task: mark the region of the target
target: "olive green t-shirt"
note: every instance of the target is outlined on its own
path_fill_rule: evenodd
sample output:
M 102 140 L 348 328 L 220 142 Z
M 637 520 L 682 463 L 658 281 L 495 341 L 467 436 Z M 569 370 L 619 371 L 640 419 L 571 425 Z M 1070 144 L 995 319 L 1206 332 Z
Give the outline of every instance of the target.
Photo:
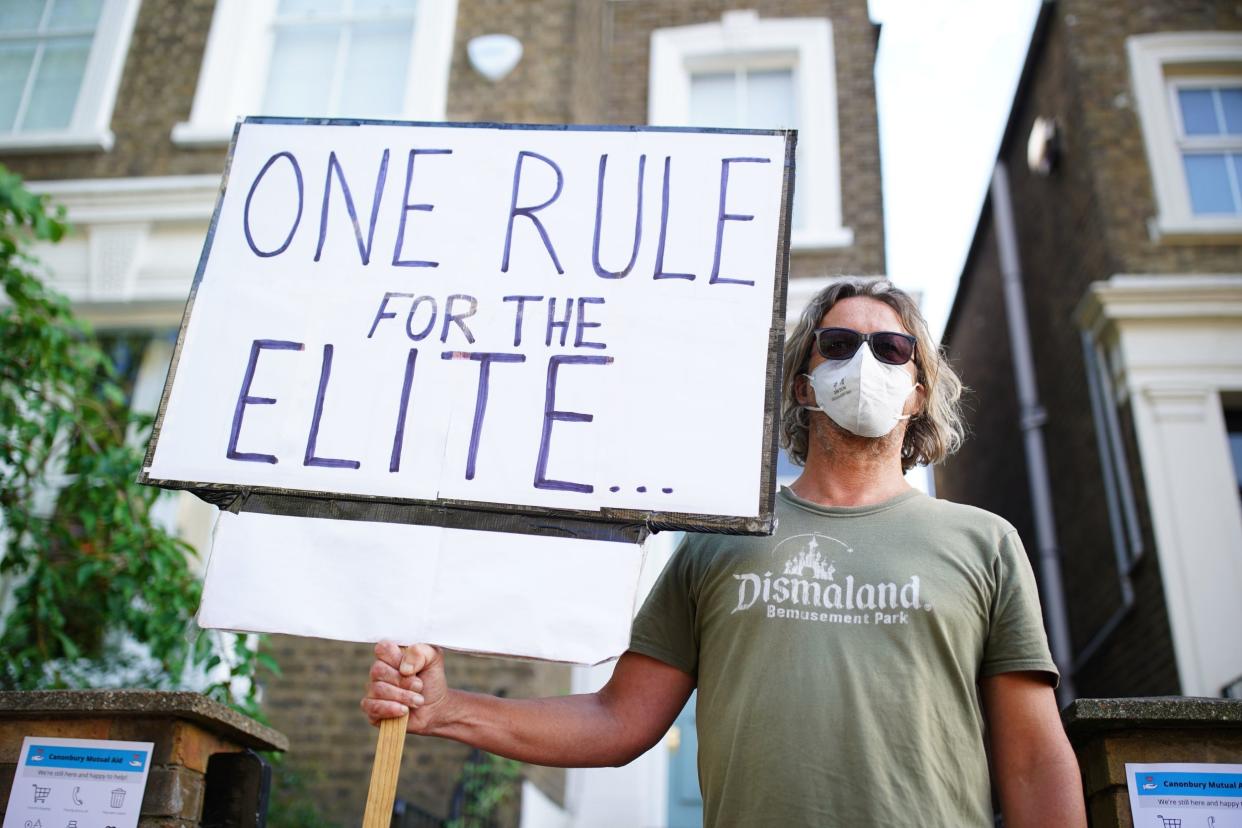
M 800 499 L 784 488 L 777 497 L 777 529 L 772 537 L 688 535 L 668 564 L 635 621 L 630 648 L 696 676 L 698 691 L 699 770 L 707 826 L 991 826 L 992 814 L 983 720 L 976 683 L 982 677 L 1013 671 L 1042 671 L 1055 681 L 1030 564 L 1013 527 L 993 514 L 912 492 L 870 507 L 828 508 Z

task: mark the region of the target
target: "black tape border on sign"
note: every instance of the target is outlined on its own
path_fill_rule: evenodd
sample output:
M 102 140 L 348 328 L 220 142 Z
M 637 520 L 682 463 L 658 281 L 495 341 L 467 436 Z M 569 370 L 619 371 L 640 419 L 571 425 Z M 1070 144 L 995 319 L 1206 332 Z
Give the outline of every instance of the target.
M 775 527 L 775 480 L 780 414 L 780 398 L 797 130 L 777 130 L 618 125 L 515 124 L 487 122 L 431 122 L 360 119 L 251 116 L 237 122 L 231 138 L 215 206 L 186 305 L 138 482 L 171 490 L 186 490 L 227 511 L 435 526 L 640 543 L 651 532 L 673 530 L 748 535 L 770 535 Z M 783 182 L 766 376 L 763 450 L 760 458 L 760 499 L 757 517 L 737 517 L 669 511 L 658 512 L 630 509 L 575 510 L 443 499 L 431 501 L 228 484 L 166 480 L 149 477 L 145 470 L 152 464 L 191 315 L 214 240 L 240 129 L 243 124 L 268 124 L 302 126 L 359 126 L 368 125 L 579 132 L 653 132 L 707 134 L 782 135 L 785 139 Z

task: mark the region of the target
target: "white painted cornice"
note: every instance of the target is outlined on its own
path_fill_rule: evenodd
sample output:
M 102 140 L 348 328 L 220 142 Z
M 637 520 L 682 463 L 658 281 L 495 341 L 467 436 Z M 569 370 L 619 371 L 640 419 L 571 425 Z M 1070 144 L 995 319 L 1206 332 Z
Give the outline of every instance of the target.
M 1082 328 L 1098 333 L 1110 324 L 1124 321 L 1155 320 L 1233 319 L 1242 318 L 1242 273 L 1236 274 L 1166 274 L 1154 275 L 1118 274 L 1090 286 L 1074 314 Z
M 64 206 L 71 230 L 59 244 L 36 244 L 33 253 L 41 262 L 52 286 L 70 298 L 79 314 L 101 326 L 134 327 L 176 327 L 190 287 L 221 186 L 219 175 L 36 181 L 27 183 L 30 190 L 47 195 L 57 204 Z
M 221 187 L 221 175 L 195 175 L 188 176 L 88 179 L 27 182 L 27 187 L 34 192 L 47 195 L 66 208 L 68 220 L 74 224 L 88 224 L 109 222 L 210 220 Z

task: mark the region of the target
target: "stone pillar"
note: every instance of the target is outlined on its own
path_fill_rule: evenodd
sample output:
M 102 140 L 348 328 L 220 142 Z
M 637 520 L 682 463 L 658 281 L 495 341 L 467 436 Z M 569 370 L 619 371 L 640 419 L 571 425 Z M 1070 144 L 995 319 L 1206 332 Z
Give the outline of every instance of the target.
M 31 736 L 154 742 L 139 828 L 204 828 L 211 824 L 244 826 L 261 825 L 266 808 L 267 768 L 253 751 L 286 750 L 289 742 L 284 735 L 198 693 L 131 690 L 0 692 L 0 802 L 7 803 L 24 737 Z M 250 792 L 239 798 L 237 791 Z
M 1090 825 L 1094 828 L 1133 828 L 1125 771 L 1125 763 L 1242 763 L 1242 700 L 1182 697 L 1099 699 L 1078 699 L 1066 708 L 1062 716 L 1081 769 Z

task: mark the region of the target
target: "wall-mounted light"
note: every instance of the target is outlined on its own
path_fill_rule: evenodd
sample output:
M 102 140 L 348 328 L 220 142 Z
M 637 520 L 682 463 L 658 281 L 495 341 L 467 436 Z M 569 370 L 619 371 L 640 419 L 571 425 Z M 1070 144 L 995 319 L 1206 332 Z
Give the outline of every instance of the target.
M 1028 169 L 1036 175 L 1049 176 L 1058 163 L 1060 152 L 1060 132 L 1058 122 L 1053 118 L 1040 116 L 1035 119 L 1028 139 L 1027 154 Z
M 467 44 L 467 55 L 472 67 L 483 76 L 494 82 L 501 80 L 513 70 L 522 57 L 523 49 L 521 42 L 515 37 L 505 34 L 488 34 L 472 38 Z

